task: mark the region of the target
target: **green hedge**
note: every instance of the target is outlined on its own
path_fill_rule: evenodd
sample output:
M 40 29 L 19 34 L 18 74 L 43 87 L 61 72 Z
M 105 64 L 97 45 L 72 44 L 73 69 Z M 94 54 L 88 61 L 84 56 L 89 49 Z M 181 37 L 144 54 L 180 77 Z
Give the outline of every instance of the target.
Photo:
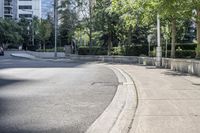
M 113 47 L 111 53 L 113 55 L 121 55 L 130 56 L 134 56 L 147 55 L 148 53 L 148 48 L 145 46 L 132 46 L 134 45 L 130 46 L 117 47 Z
M 195 50 L 197 46 L 197 44 L 193 43 L 177 43 L 175 48 L 177 49 L 180 48 L 184 50 Z M 172 49 L 171 48 L 171 44 L 168 44 L 168 50 Z M 164 47 L 165 47 L 165 45 L 161 46 Z
M 57 47 L 57 52 L 65 52 L 64 47 Z M 45 52 L 54 52 L 56 50 L 54 49 L 46 49 Z M 40 49 L 36 50 L 36 52 L 44 52 L 44 50 L 43 49 Z
M 148 53 L 148 46 L 140 45 L 138 46 L 133 45 L 129 46 L 126 46 L 125 49 L 125 55 L 128 56 L 135 56 L 146 55 L 147 57 Z
M 147 55 L 148 53 L 148 47 L 144 46 L 124 46 L 122 47 L 113 47 L 111 50 L 111 55 L 117 55 L 130 56 L 134 56 Z M 98 47 L 92 47 L 91 49 L 88 47 L 79 47 L 78 50 L 78 54 L 81 55 L 107 55 L 107 49 Z
M 111 51 L 111 55 L 125 55 L 126 51 L 124 47 L 113 47 Z
M 93 48 L 85 47 L 79 47 L 78 50 L 78 54 L 81 55 L 107 55 L 107 50 L 104 49 L 99 47 L 91 47 Z
M 176 51 L 175 56 L 177 58 L 189 58 L 187 59 L 191 58 L 195 58 L 196 56 L 196 51 L 194 50 L 179 50 L 181 51 Z M 153 57 L 157 56 L 156 55 L 155 51 L 151 51 L 151 54 L 149 54 Z M 167 51 L 167 56 L 169 59 L 171 55 L 171 51 Z M 162 54 L 163 57 L 165 57 L 165 51 L 163 51 Z
M 176 51 L 176 55 L 175 53 L 176 58 L 195 58 L 196 56 L 196 51 L 194 50 L 183 50 L 181 51 Z

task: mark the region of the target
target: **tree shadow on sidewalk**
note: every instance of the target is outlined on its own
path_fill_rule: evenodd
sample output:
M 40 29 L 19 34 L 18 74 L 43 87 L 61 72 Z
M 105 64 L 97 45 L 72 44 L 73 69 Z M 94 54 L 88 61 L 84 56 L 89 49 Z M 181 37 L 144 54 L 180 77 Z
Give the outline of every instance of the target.
M 163 74 L 173 76 L 193 76 L 195 75 L 191 75 L 187 73 L 183 73 L 175 71 L 169 70 L 168 71 L 161 73 Z

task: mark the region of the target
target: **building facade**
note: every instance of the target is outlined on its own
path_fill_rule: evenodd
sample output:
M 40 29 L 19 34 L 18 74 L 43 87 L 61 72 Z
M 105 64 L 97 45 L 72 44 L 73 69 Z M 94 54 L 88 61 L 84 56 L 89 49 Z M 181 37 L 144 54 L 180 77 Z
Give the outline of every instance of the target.
M 0 18 L 12 18 L 16 19 L 17 7 L 16 3 L 17 5 L 17 0 L 0 0 Z
M 34 15 L 35 16 L 39 18 L 41 18 L 41 0 L 0 0 L 0 18 L 10 18 L 17 19 L 17 20 L 21 18 L 32 19 Z
M 17 5 L 18 10 L 17 13 L 17 19 L 23 18 L 32 19 L 33 16 L 35 16 L 39 18 L 41 18 L 41 0 L 18 0 Z

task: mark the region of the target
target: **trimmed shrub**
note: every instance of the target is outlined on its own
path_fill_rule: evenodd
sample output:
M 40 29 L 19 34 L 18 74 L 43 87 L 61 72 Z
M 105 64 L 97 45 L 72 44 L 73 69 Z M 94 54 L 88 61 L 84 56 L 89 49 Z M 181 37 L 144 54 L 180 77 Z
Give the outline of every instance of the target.
M 196 56 L 196 51 L 194 50 L 182 50 L 180 51 L 176 51 L 176 58 L 195 58 Z
M 179 49 L 188 50 L 195 50 L 195 49 L 197 46 L 197 44 L 193 43 L 183 43 L 181 44 L 176 44 L 176 49 L 181 48 Z M 169 47 L 170 47 L 170 46 L 169 45 Z
M 195 50 L 196 52 L 196 58 L 200 58 L 200 46 L 197 46 Z
M 65 52 L 64 47 L 57 47 L 57 52 Z M 54 47 L 53 49 L 46 49 L 45 52 L 54 52 L 55 51 Z M 40 49 L 36 50 L 36 52 L 44 52 L 44 50 L 43 49 Z
M 123 47 L 113 47 L 111 51 L 111 55 L 125 55 L 125 48 Z
M 185 58 L 190 59 L 191 58 L 195 58 L 196 55 L 196 51 L 194 50 L 177 50 L 175 54 L 175 57 L 178 58 Z M 167 56 L 169 59 L 171 55 L 171 51 L 169 49 L 167 52 Z M 151 51 L 151 57 L 156 57 L 156 55 L 155 51 Z M 162 51 L 162 56 L 165 57 L 165 51 Z
M 147 55 L 148 53 L 148 47 L 146 46 L 139 46 L 131 45 L 131 46 L 115 47 L 114 46 L 111 50 L 111 55 L 119 55 L 130 56 L 134 56 Z M 91 49 L 88 47 L 79 47 L 78 50 L 78 54 L 81 55 L 107 55 L 107 49 L 98 47 L 92 47 Z
M 78 50 L 78 54 L 81 55 L 107 55 L 107 50 L 104 49 L 99 47 L 91 47 L 93 48 L 85 47 L 79 47 Z
M 126 46 L 125 49 L 125 55 L 130 56 L 137 56 L 144 55 L 148 55 L 148 46 L 142 45 L 134 46 L 136 45 L 129 45 L 131 46 Z

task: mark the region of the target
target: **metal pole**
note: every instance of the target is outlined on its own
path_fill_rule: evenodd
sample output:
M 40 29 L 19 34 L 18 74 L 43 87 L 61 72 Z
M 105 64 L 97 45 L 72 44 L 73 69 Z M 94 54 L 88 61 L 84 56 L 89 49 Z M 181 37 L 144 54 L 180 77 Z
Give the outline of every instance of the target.
M 54 57 L 57 58 L 57 36 L 58 22 L 58 10 L 57 9 L 58 5 L 58 1 L 56 0 L 54 0 L 54 23 L 55 37 L 55 44 L 54 53 Z
M 165 51 L 166 49 L 165 54 L 165 58 L 167 58 L 168 54 L 167 56 L 168 52 L 168 41 L 166 37 L 166 47 Z
M 149 51 L 148 49 L 149 58 L 151 56 L 150 52 L 151 52 L 150 46 L 151 44 L 149 41 Z
M 32 13 L 32 43 L 33 47 L 35 44 L 34 37 L 35 39 L 34 30 L 34 21 L 33 10 Z
M 156 57 L 157 55 L 156 60 L 156 65 L 157 67 L 161 67 L 162 63 L 162 53 L 161 42 L 160 33 L 161 35 L 160 28 L 160 17 L 158 13 L 157 18 L 157 52 Z

